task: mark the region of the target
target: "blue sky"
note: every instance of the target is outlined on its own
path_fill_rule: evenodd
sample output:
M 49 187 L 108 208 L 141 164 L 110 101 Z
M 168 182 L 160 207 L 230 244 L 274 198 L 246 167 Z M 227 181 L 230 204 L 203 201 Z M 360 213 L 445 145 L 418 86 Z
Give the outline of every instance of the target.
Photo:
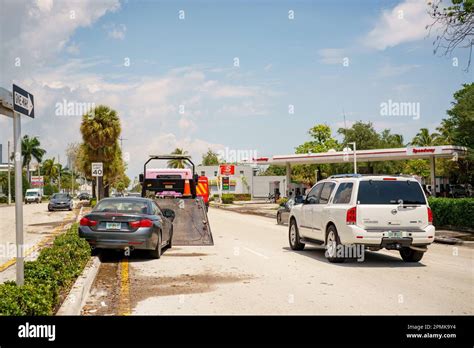
M 331 125 L 334 134 L 343 124 L 343 109 L 349 126 L 355 120 L 371 121 L 378 130 L 389 128 L 410 140 L 421 126 L 434 129 L 445 115 L 455 91 L 473 79 L 472 73 L 464 72 L 468 52 L 458 51 L 450 58 L 432 55 L 432 37 L 428 38 L 424 26 L 429 23 L 424 0 L 386 1 L 150 1 L 120 1 L 116 0 L 82 1 L 24 1 L 2 0 L 1 46 L 9 54 L 1 58 L 1 87 L 9 87 L 13 80 L 36 95 L 36 120 L 24 120 L 24 132 L 39 136 L 50 156 L 63 155 L 66 143 L 80 141 L 80 116 L 55 115 L 57 102 L 104 103 L 115 108 L 122 118 L 124 150 L 129 155 L 129 176 L 135 177 L 148 154 L 168 152 L 178 146 L 187 149 L 198 162 L 208 147 L 217 151 L 224 148 L 256 151 L 261 156 L 292 153 L 295 147 L 308 139 L 307 130 L 318 122 Z M 420 103 L 420 118 L 380 115 L 380 104 L 387 101 Z M 0 143 L 11 138 L 11 122 L 3 118 L 0 122 Z M 23 60 L 20 68 L 12 64 L 19 56 Z M 453 66 L 452 57 L 458 57 L 459 66 Z M 289 104 L 294 106 L 295 114 L 288 114 Z M 179 10 L 184 10 L 185 20 L 179 19 Z M 234 58 L 239 58 L 240 67 L 234 67 Z M 289 11 L 294 11 L 294 19 L 289 19 Z M 130 66 L 123 65 L 127 58 Z

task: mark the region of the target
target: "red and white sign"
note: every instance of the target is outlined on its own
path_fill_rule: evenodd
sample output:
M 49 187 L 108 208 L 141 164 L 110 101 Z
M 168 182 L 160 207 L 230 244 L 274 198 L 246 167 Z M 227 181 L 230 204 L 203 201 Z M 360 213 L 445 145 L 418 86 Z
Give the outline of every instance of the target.
M 220 165 L 220 174 L 225 176 L 234 175 L 235 171 L 235 165 Z
M 406 150 L 407 155 L 425 155 L 423 154 L 430 155 L 443 153 L 439 147 L 425 147 L 419 148 L 411 147 L 407 147 Z
M 44 177 L 42 176 L 31 176 L 31 185 L 34 187 L 42 187 L 44 184 Z

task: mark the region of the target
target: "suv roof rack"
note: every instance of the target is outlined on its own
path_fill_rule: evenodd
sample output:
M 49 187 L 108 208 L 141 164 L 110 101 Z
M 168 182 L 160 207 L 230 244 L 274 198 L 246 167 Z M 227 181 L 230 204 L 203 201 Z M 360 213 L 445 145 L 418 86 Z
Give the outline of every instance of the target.
M 335 174 L 337 175 L 332 175 L 328 177 L 328 179 L 335 178 L 349 178 L 358 177 L 377 176 L 381 177 L 385 176 L 402 177 L 408 177 L 412 178 L 413 176 L 414 175 L 404 174 Z

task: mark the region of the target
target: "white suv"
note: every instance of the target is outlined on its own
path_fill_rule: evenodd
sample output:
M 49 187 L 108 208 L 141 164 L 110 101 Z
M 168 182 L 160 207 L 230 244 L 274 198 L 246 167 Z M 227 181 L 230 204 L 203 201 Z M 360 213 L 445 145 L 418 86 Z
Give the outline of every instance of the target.
M 292 207 L 289 217 L 289 242 L 292 250 L 302 250 L 306 243 L 324 244 L 326 248 L 326 256 L 330 262 L 342 262 L 346 258 L 337 252 L 340 246 L 356 246 L 367 250 L 392 249 L 399 250 L 401 257 L 408 262 L 418 262 L 434 239 L 435 229 L 432 224 L 433 215 L 421 186 L 415 178 L 407 176 L 389 176 L 348 174 L 332 176 L 315 184 L 308 193 L 304 202 Z

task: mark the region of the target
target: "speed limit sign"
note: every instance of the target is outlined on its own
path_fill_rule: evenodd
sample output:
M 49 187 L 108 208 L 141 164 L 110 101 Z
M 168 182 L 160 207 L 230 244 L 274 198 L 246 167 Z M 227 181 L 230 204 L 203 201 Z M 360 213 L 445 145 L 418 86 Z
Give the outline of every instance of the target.
M 103 163 L 101 162 L 94 162 L 91 167 L 92 169 L 92 176 L 95 177 L 102 177 L 103 175 Z

